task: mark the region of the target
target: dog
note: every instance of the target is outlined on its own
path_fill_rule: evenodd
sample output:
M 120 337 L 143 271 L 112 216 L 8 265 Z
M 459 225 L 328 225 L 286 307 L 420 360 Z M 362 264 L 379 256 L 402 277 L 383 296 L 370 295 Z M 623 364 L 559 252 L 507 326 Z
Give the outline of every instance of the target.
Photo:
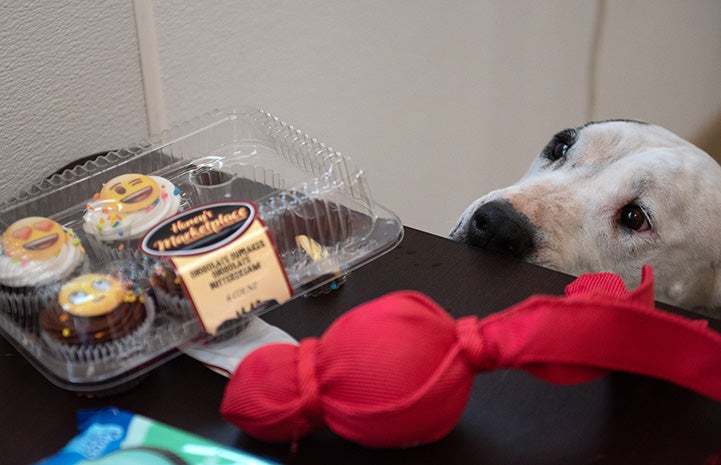
M 707 153 L 673 133 L 659 126 L 629 119 L 593 122 L 557 133 L 534 160 L 525 175 L 515 184 L 493 191 L 471 203 L 461 215 L 450 233 L 451 239 L 573 275 L 605 271 L 617 273 L 631 289 L 639 284 L 642 265 L 647 264 L 653 266 L 656 299 L 682 308 L 700 310 L 707 314 L 721 317 L 721 166 Z

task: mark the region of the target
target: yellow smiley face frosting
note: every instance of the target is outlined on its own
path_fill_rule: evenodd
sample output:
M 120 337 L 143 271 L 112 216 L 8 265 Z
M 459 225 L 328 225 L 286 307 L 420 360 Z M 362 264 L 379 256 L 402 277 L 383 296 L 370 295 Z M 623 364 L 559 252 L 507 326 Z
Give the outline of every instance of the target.
M 68 236 L 64 229 L 56 222 L 43 217 L 28 217 L 12 223 L 2 235 L 3 254 L 12 258 L 35 260 L 48 260 L 58 255 Z
M 103 274 L 86 274 L 77 277 L 63 285 L 58 296 L 58 301 L 63 310 L 76 316 L 89 317 L 102 315 L 110 312 L 124 301 L 127 294 L 125 286 L 117 279 L 111 276 Z
M 124 174 L 116 177 L 104 184 L 99 194 L 98 199 L 107 203 L 106 207 L 121 212 L 136 212 L 147 208 L 159 201 L 160 191 L 159 187 L 156 181 L 148 176 L 140 174 Z

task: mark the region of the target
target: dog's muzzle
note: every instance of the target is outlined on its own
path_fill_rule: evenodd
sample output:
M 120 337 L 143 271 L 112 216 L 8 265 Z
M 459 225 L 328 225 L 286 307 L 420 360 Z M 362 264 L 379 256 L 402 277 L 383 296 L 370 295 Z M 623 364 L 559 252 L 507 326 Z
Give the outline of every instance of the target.
M 516 258 L 521 258 L 531 253 L 534 249 L 534 227 L 527 217 L 515 209 L 508 200 L 494 200 L 480 206 L 473 214 L 468 225 L 465 243 Z

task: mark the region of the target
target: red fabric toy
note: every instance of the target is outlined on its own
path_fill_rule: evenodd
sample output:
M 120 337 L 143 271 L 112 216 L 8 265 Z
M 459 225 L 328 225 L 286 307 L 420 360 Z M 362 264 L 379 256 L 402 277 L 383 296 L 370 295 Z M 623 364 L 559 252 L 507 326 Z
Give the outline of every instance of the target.
M 291 442 L 308 434 L 314 429 L 327 427 L 343 437 L 369 447 L 404 447 L 436 441 L 451 431 L 466 406 L 475 374 L 502 368 L 519 368 L 552 383 L 577 383 L 597 378 L 609 370 L 619 370 L 666 379 L 721 401 L 721 334 L 707 328 L 705 321 L 694 321 L 654 308 L 652 268 L 644 267 L 641 285 L 629 293 L 619 277 L 609 273 L 583 275 L 566 287 L 566 297 L 534 296 L 508 309 L 479 320 L 472 316 L 456 320 L 423 294 L 407 291 L 390 294 L 359 306 L 338 319 L 321 338 L 305 338 L 299 345 L 275 344 L 259 348 L 243 360 L 228 383 L 220 411 L 225 418 L 251 436 L 267 442 Z

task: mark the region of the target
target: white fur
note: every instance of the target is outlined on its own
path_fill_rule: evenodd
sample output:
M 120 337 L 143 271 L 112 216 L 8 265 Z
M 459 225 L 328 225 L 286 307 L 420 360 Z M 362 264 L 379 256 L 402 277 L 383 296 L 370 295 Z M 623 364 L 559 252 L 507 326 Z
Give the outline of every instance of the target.
M 575 275 L 591 272 L 609 271 L 619 274 L 630 288 L 639 284 L 642 265 L 649 264 L 654 268 L 656 299 L 687 308 L 703 307 L 718 315 L 721 311 L 721 166 L 702 150 L 661 127 L 634 122 L 611 121 L 590 124 L 577 129 L 577 139 L 560 162 L 540 156 L 536 158 L 523 178 L 511 186 L 491 192 L 475 201 L 464 211 L 450 235 L 453 240 L 466 242 L 473 214 L 482 205 L 494 199 L 506 199 L 531 222 L 535 236 L 535 248 L 521 259 Z M 635 231 L 618 221 L 621 209 L 630 202 L 640 205 L 649 217 L 650 229 Z

